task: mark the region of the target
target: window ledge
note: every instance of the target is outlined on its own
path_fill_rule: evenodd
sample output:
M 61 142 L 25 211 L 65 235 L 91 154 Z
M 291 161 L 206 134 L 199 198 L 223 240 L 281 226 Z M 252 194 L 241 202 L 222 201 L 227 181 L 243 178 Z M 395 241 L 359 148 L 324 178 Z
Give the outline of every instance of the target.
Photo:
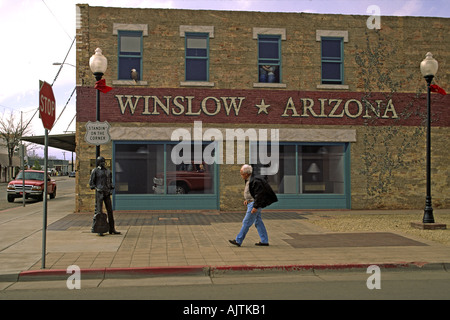
M 317 89 L 324 89 L 341 90 L 347 90 L 349 89 L 349 85 L 335 84 L 319 84 L 318 86 L 317 84 Z
M 147 81 L 139 81 L 135 82 L 134 80 L 113 80 L 112 83 L 112 85 L 127 85 L 140 86 L 144 86 L 148 85 Z
M 181 83 L 180 81 L 180 86 L 187 86 L 204 87 L 214 87 L 215 85 L 215 83 L 214 82 L 200 81 L 182 81 Z
M 286 88 L 287 86 L 286 84 L 282 83 L 261 83 L 257 82 L 259 83 L 253 83 L 253 87 L 256 88 Z

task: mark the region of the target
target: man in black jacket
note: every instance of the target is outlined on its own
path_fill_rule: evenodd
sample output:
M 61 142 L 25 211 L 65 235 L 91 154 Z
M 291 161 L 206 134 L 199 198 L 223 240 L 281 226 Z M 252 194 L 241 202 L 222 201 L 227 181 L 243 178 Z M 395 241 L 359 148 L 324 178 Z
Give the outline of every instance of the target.
M 254 244 L 260 246 L 268 246 L 269 244 L 267 232 L 261 216 L 261 209 L 279 200 L 268 183 L 266 177 L 257 176 L 252 174 L 253 168 L 249 165 L 243 165 L 240 171 L 241 177 L 245 180 L 244 197 L 244 203 L 247 207 L 247 211 L 243 221 L 242 227 L 235 240 L 229 240 L 230 243 L 240 247 L 250 227 L 254 224 L 262 241 Z
M 111 193 L 114 188 L 112 181 L 112 176 L 111 171 L 106 168 L 105 161 L 104 157 L 99 156 L 96 161 L 97 167 L 92 170 L 89 184 L 91 189 L 96 191 L 96 196 L 95 213 L 93 221 L 93 225 L 91 231 L 95 233 L 94 227 L 96 222 L 96 218 L 97 214 L 102 214 L 102 207 L 104 201 L 106 209 L 108 215 L 109 231 L 110 234 L 119 234 L 121 233 L 115 230 L 113 213 L 111 199 Z M 102 236 L 104 234 L 100 233 L 98 234 Z

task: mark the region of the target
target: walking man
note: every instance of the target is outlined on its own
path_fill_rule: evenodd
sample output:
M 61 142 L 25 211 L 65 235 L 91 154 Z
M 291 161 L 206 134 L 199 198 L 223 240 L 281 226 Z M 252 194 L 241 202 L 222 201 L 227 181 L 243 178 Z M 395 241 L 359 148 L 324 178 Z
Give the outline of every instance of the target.
M 246 164 L 241 167 L 240 174 L 245 183 L 244 194 L 244 203 L 247 207 L 246 215 L 243 220 L 242 227 L 235 240 L 229 240 L 230 243 L 240 247 L 250 227 L 251 227 L 254 223 L 260 237 L 261 241 L 255 244 L 258 246 L 269 246 L 268 234 L 261 216 L 261 210 L 265 207 L 277 201 L 278 201 L 276 195 L 270 186 L 267 181 L 267 177 L 257 176 L 252 173 L 253 169 L 250 165 Z

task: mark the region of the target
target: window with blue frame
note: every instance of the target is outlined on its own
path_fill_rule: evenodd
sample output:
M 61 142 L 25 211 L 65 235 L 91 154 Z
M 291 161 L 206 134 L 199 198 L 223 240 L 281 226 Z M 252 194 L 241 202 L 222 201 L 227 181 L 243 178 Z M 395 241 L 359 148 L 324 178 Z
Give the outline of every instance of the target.
M 344 60 L 343 55 L 343 38 L 327 37 L 321 37 L 321 61 L 322 67 L 321 72 L 322 84 L 344 84 L 343 63 Z
M 135 69 L 138 73 L 140 81 L 142 78 L 142 57 L 143 37 L 141 31 L 118 31 L 118 80 L 131 80 L 131 70 Z
M 274 35 L 258 35 L 258 74 L 260 83 L 281 83 L 281 37 Z
M 347 172 L 346 160 L 347 144 L 343 143 L 323 144 L 280 143 L 278 152 L 279 156 L 279 168 L 276 174 L 268 176 L 269 182 L 274 191 L 278 194 L 329 194 L 342 195 L 346 193 L 345 188 Z M 261 164 L 256 164 L 256 171 L 258 174 Z M 269 153 L 271 153 L 271 145 L 268 146 Z M 257 145 L 252 145 L 252 148 L 257 148 Z
M 209 33 L 185 33 L 185 81 L 209 81 Z
M 203 152 L 207 145 L 203 143 L 199 149 L 202 161 L 195 162 L 196 149 L 193 143 L 186 146 L 180 149 L 174 142 L 115 142 L 115 193 L 121 195 L 156 194 L 154 195 L 215 194 L 215 164 L 209 164 L 202 160 Z M 176 157 L 180 157 L 181 161 L 174 161 L 172 154 Z

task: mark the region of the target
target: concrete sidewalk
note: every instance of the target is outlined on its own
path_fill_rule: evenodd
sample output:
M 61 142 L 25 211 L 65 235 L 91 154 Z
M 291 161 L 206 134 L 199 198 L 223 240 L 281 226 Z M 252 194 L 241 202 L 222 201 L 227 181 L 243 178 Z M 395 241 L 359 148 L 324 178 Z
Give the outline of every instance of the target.
M 312 218 L 325 214 L 329 216 L 343 212 L 297 211 L 263 211 L 263 218 L 269 234 L 270 247 L 254 246 L 259 239 L 256 229 L 252 227 L 241 247 L 232 246 L 227 240 L 234 239 L 240 228 L 244 212 L 234 213 L 201 212 L 189 213 L 155 213 L 115 212 L 116 229 L 123 234 L 99 236 L 90 232 L 92 214 L 74 214 L 74 195 L 63 195 L 48 201 L 48 213 L 45 269 L 41 269 L 42 245 L 43 208 L 42 202 L 0 211 L 0 282 L 57 277 L 67 279 L 66 269 L 73 264 L 80 268 L 83 276 L 102 277 L 146 276 L 184 274 L 210 274 L 230 271 L 273 270 L 286 271 L 365 268 L 373 264 L 387 268 L 436 268 L 450 270 L 450 246 L 399 233 L 387 232 L 331 232 L 311 223 Z

